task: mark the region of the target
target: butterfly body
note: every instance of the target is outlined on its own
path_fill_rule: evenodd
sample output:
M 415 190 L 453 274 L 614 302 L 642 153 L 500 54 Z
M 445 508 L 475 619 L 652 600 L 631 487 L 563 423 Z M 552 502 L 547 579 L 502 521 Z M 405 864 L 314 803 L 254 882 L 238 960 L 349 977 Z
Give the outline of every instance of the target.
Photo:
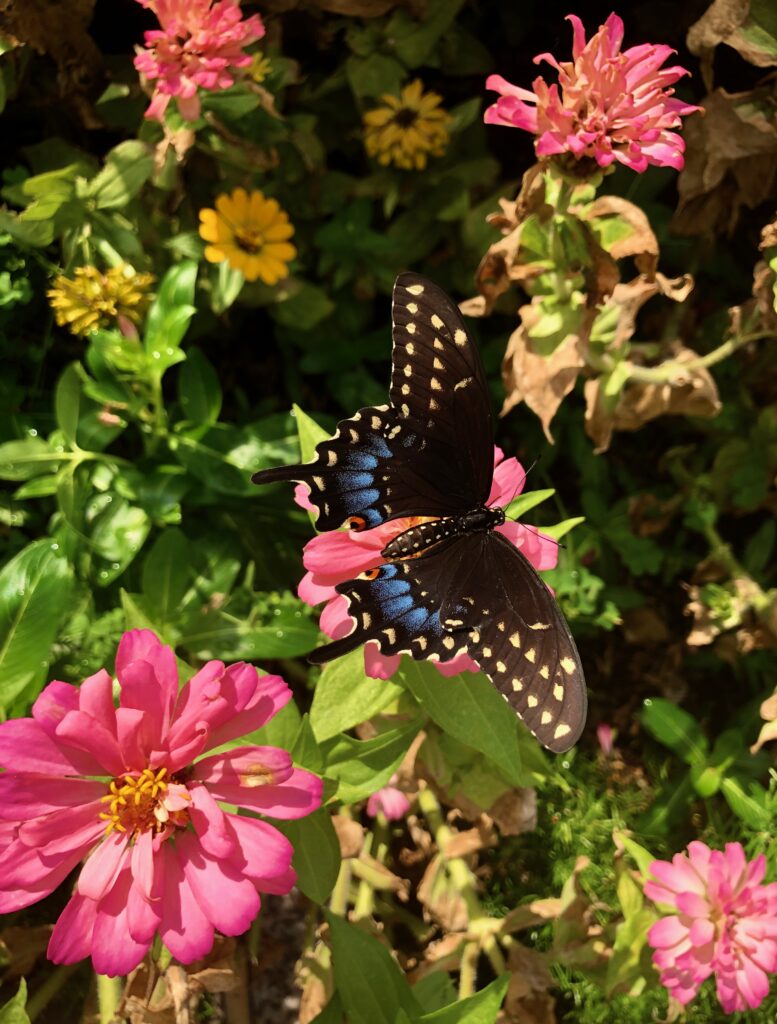
M 373 641 L 384 655 L 405 653 L 414 658 L 445 662 L 467 652 L 538 739 L 551 750 L 563 752 L 577 740 L 585 722 L 587 700 L 580 656 L 564 619 L 544 582 L 518 548 L 499 531 L 505 521 L 504 510 L 487 506 L 494 477 L 493 429 L 489 391 L 480 357 L 455 304 L 440 288 L 416 274 L 404 273 L 396 279 L 392 309 L 393 353 L 389 405 L 364 408 L 338 425 L 335 435 L 317 446 L 313 461 L 305 465 L 276 467 L 253 475 L 260 485 L 290 479 L 307 485 L 320 530 L 333 530 L 345 526 L 360 532 L 407 516 L 419 519 L 382 547 L 382 563 L 335 587 L 345 599 L 353 625 L 349 634 L 311 653 L 310 660 L 319 664 Z
M 482 507 L 458 516 L 443 517 L 427 521 L 409 528 L 392 539 L 381 552 L 382 557 L 388 560 L 401 560 L 407 558 L 421 557 L 439 543 L 467 532 L 491 529 L 506 522 L 503 509 Z

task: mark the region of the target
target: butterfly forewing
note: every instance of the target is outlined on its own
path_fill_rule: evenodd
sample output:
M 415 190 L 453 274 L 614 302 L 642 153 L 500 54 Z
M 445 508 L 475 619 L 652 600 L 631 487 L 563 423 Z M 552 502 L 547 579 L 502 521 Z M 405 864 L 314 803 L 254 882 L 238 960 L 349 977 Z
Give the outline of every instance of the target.
M 493 430 L 489 392 L 479 352 L 470 337 L 459 310 L 442 289 L 416 274 L 405 273 L 398 277 L 394 288 L 392 310 L 393 362 L 390 394 L 392 403 L 401 419 L 415 423 L 414 427 L 443 449 L 450 496 L 464 498 L 450 509 L 463 505 L 468 509 L 483 504 L 488 496 L 493 472 Z
M 566 623 L 550 591 L 521 552 L 496 531 L 467 535 L 461 539 L 462 549 L 457 560 L 459 568 L 441 608 L 443 627 L 468 627 L 468 652 L 540 742 L 552 751 L 561 752 L 570 748 L 578 739 L 585 722 L 587 701 L 583 672 L 576 646 Z

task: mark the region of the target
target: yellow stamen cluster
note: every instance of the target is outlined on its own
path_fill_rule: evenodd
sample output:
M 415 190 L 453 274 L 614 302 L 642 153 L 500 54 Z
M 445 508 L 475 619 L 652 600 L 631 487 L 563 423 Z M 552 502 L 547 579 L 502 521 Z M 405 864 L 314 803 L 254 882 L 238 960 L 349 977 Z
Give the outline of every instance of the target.
M 58 325 L 65 326 L 75 335 L 85 336 L 101 328 L 115 325 L 119 317 L 123 317 L 135 324 L 139 323 L 151 300 L 149 289 L 154 281 L 154 276 L 146 273 L 138 273 L 127 263 L 102 271 L 91 265 L 76 268 L 72 278 L 62 275 L 57 276 L 47 294 Z
M 119 779 L 114 779 L 110 784 L 108 793 L 101 798 L 101 802 L 108 803 L 108 812 L 100 812 L 100 818 L 107 821 L 106 836 L 114 830 L 135 835 L 150 830 L 161 831 L 169 817 L 169 813 L 162 803 L 169 784 L 164 780 L 168 769 L 162 768 L 155 772 L 152 768 L 145 768 L 139 775 L 127 774 Z
M 439 106 L 443 97 L 433 92 L 424 93 L 420 79 L 416 79 L 405 87 L 399 95 L 385 94 L 380 97 L 381 105 L 365 113 L 363 120 L 365 145 L 368 154 L 383 165 L 392 164 L 400 169 L 421 170 L 425 168 L 428 158 L 442 155 L 449 141 L 448 127 L 452 118 Z

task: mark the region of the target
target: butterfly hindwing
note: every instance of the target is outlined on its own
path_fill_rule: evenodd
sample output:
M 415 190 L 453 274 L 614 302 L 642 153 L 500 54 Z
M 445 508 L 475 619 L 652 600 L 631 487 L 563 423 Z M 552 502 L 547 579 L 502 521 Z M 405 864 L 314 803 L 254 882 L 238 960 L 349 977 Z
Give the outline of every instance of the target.
M 467 535 L 461 541 L 467 549 L 458 560 L 459 569 L 450 582 L 449 595 L 440 609 L 443 627 L 468 628 L 468 652 L 540 742 L 555 753 L 567 750 L 577 741 L 585 723 L 587 698 L 583 673 L 577 649 L 563 616 L 548 588 L 520 551 L 496 530 Z
M 309 659 L 315 663 L 324 663 L 370 641 L 375 641 L 383 655 L 406 653 L 417 659 L 447 661 L 466 650 L 466 638 L 461 631 L 455 632 L 444 629 L 440 621 L 441 585 L 451 569 L 445 556 L 456 543 L 452 541 L 439 545 L 433 552 L 421 558 L 386 563 L 336 587 L 338 593 L 346 598 L 353 627 L 348 635 L 313 652 Z

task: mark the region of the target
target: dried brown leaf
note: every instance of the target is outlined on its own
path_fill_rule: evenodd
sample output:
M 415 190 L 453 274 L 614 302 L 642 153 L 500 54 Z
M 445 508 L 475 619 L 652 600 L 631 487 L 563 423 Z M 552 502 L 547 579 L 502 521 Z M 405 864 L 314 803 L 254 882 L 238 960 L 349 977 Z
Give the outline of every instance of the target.
M 750 16 L 750 0 L 715 0 L 702 17 L 690 27 L 687 36 L 687 44 L 690 51 L 700 57 L 703 78 L 708 89 L 712 89 L 712 72 L 713 50 L 718 44 L 723 43 L 735 49 L 746 61 L 759 67 L 770 67 L 777 64 L 777 55 L 773 47 L 765 44 L 769 34 L 758 30 L 760 26 Z
M 341 857 L 345 859 L 359 856 L 364 844 L 365 828 L 358 822 L 343 815 L 336 814 L 331 817 L 340 846 Z
M 590 220 L 612 216 L 617 216 L 628 223 L 633 229 L 630 235 L 613 243 L 609 251 L 613 258 L 618 259 L 633 256 L 639 271 L 652 280 L 658 263 L 659 251 L 658 241 L 643 210 L 622 197 L 605 195 L 597 198 L 587 209 L 586 218 Z
M 563 908 L 562 901 L 556 897 L 533 901 L 515 908 L 507 913 L 502 920 L 500 929 L 503 933 L 508 934 L 555 919 L 561 914 Z
M 541 356 L 531 350 L 527 329 L 535 313 L 532 306 L 524 306 L 521 310 L 522 322 L 509 339 L 502 366 L 502 376 L 507 395 L 501 411 L 502 416 L 522 400 L 539 416 L 548 442 L 554 443 L 549 426 L 563 400 L 573 389 L 578 376 L 585 365 L 584 355 L 587 337 L 596 312 L 588 309 L 583 315 L 583 324 L 578 334 L 570 334 L 550 356 Z
M 597 452 L 601 453 L 608 448 L 613 430 L 636 431 L 649 421 L 663 415 L 685 415 L 709 418 L 717 415 L 721 407 L 716 385 L 709 371 L 704 367 L 695 367 L 684 373 L 675 375 L 672 380 L 659 383 L 632 382 L 621 391 L 614 406 L 605 398 L 601 379 L 587 381 L 584 388 L 586 400 L 585 425 L 586 433 L 595 443 Z M 691 363 L 699 358 L 696 352 L 679 345 L 675 350 L 672 361 L 676 363 Z
M 502 1020 L 507 1024 L 556 1024 L 555 1001 L 550 991 L 557 985 L 548 968 L 546 956 L 517 943 L 511 947 L 508 959 L 508 966 L 511 976 L 503 1009 Z
M 493 825 L 486 816 L 482 815 L 480 820 L 476 827 L 456 833 L 445 846 L 444 855 L 447 860 L 455 858 L 468 856 L 480 850 L 495 846 L 498 840 Z
M 682 498 L 679 494 L 669 499 L 664 500 L 649 492 L 629 497 L 629 516 L 631 528 L 635 534 L 641 537 L 655 536 L 664 532 L 669 526 L 682 505 Z
M 773 114 L 777 87 L 777 81 L 747 92 L 730 94 L 719 88 L 703 101 L 705 116 L 696 114 L 688 118 L 684 130 L 686 145 L 686 162 L 678 180 L 680 200 L 671 227 L 682 235 L 733 233 L 742 207 L 754 208 L 774 195 L 777 178 L 777 123 Z
M 764 744 L 772 740 L 777 739 L 777 689 L 771 696 L 762 702 L 760 709 L 760 715 L 764 719 L 766 724 L 761 728 L 756 742 L 751 746 L 750 750 L 752 754 L 757 753 Z
M 444 859 L 438 854 L 430 861 L 418 886 L 416 894 L 427 915 L 448 931 L 461 932 L 467 928 L 469 921 L 469 915 L 466 902 L 456 888 L 446 871 Z
M 515 787 L 502 794 L 488 810 L 488 814 L 494 821 L 502 835 L 517 835 L 535 830 L 537 826 L 537 807 L 536 790 L 531 787 Z

